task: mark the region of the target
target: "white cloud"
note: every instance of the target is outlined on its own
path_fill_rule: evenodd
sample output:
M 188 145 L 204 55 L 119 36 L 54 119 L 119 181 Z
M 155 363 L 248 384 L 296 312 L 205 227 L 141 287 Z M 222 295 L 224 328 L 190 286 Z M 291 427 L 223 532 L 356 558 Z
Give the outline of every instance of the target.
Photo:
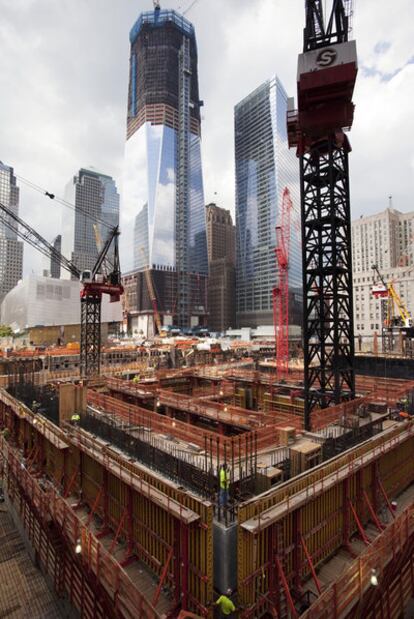
M 15 167 L 16 172 L 61 196 L 69 178 L 81 167 L 92 165 L 103 172 L 113 175 L 121 189 L 124 148 L 130 29 L 139 12 L 152 8 L 152 0 L 118 0 L 1 0 L 0 51 L 2 60 L 0 78 L 0 159 Z M 200 95 L 205 102 L 202 151 L 206 202 L 213 200 L 234 212 L 233 107 L 237 102 L 274 73 L 278 74 L 289 93 L 294 94 L 297 56 L 301 50 L 304 19 L 304 0 L 199 0 L 187 16 L 195 25 L 198 39 Z M 411 137 L 414 129 L 411 105 L 414 95 L 414 65 L 407 64 L 412 57 L 412 29 L 414 6 L 413 0 L 396 0 L 392 3 L 365 0 L 356 3 L 354 25 L 361 69 L 357 80 L 355 124 L 350 137 L 354 149 L 351 155 L 351 182 L 353 214 L 370 213 L 385 207 L 390 193 L 394 196 L 394 206 L 403 210 L 413 209 L 413 186 Z M 56 206 L 45 198 L 22 187 L 21 215 L 49 239 L 59 232 L 60 214 Z M 41 261 L 33 251 L 25 249 L 26 268 L 40 268 Z M 190 2 L 170 0 L 171 9 Z

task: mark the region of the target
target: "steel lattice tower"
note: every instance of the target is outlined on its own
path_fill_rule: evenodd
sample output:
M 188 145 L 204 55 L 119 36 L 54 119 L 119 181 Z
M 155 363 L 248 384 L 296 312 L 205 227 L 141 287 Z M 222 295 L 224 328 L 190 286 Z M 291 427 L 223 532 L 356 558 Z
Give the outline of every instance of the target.
M 316 145 L 300 158 L 303 254 L 305 388 L 307 396 L 305 426 L 310 424 L 310 413 L 316 407 L 322 408 L 354 397 L 355 387 L 353 365 L 354 341 L 352 290 L 351 225 L 349 191 L 348 152 L 347 144 L 335 143 L 335 136 L 331 135 L 323 142 Z
M 81 298 L 81 333 L 80 356 L 80 374 L 82 378 L 100 375 L 100 353 L 101 331 L 101 296 L 88 294 Z
M 298 111 L 288 111 L 288 133 L 290 146 L 296 146 L 300 164 L 302 237 L 303 243 L 303 285 L 304 315 L 303 319 L 305 422 L 306 429 L 311 429 L 311 413 L 316 408 L 325 408 L 355 397 L 353 307 L 350 204 L 348 155 L 351 148 L 343 130 L 352 126 L 354 109 L 352 98 L 357 71 L 356 43 L 348 40 L 352 3 L 341 0 L 333 0 L 329 22 L 325 25 L 321 0 L 306 0 L 306 26 L 304 32 L 304 48 L 298 62 Z

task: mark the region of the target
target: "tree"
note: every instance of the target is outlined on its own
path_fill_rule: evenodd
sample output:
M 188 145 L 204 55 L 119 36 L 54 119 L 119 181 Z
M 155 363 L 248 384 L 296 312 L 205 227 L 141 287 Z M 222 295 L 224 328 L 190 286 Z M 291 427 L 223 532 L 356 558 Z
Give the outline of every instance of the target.
M 10 326 L 6 325 L 0 324 L 0 337 L 9 337 L 13 335 L 13 331 Z

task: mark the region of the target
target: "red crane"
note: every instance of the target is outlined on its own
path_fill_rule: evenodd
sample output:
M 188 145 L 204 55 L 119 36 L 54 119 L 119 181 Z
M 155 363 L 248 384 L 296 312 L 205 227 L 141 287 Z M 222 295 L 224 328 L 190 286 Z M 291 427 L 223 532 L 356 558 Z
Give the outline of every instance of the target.
M 52 259 L 82 283 L 81 296 L 81 314 L 80 371 L 82 379 L 99 375 L 100 371 L 101 336 L 101 307 L 103 294 L 108 294 L 111 302 L 118 302 L 123 292 L 119 259 L 118 244 L 119 231 L 118 226 L 111 229 L 105 242 L 101 248 L 94 266 L 92 270 L 81 271 L 73 262 L 65 257 L 52 245 L 12 210 L 0 201 L 0 222 L 9 228 L 20 238 L 25 241 L 45 256 Z M 48 197 L 55 196 L 47 193 Z M 110 252 L 112 256 L 108 258 Z
M 278 378 L 285 378 L 288 374 L 289 350 L 289 291 L 288 280 L 290 237 L 290 223 L 292 206 L 292 202 L 289 190 L 286 186 L 283 192 L 280 213 L 280 222 L 276 227 L 276 246 L 275 250 L 277 274 L 277 281 L 276 285 L 273 289 L 273 308 L 275 335 L 276 357 L 276 373 Z

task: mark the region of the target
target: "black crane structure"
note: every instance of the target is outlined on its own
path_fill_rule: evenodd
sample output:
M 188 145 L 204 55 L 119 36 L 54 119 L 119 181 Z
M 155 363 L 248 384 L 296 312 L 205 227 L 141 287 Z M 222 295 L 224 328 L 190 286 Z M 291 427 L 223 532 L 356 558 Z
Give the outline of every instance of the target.
M 303 288 L 304 393 L 305 401 L 305 428 L 311 429 L 312 412 L 352 399 L 355 395 L 354 360 L 354 343 L 350 200 L 348 155 L 351 149 L 344 130 L 352 125 L 354 107 L 351 99 L 357 71 L 355 42 L 348 42 L 350 7 L 344 0 L 334 0 L 330 17 L 326 27 L 322 7 L 322 0 L 307 0 L 303 54 L 299 57 L 298 74 L 298 111 L 288 111 L 288 133 L 290 146 L 296 146 L 300 164 Z M 347 56 L 345 62 L 340 54 Z
M 21 239 L 36 249 L 45 256 L 57 262 L 76 279 L 82 281 L 81 298 L 81 311 L 80 322 L 81 326 L 80 357 L 80 373 L 82 378 L 88 378 L 99 375 L 100 371 L 101 335 L 101 306 L 103 294 L 109 294 L 111 302 L 119 301 L 123 290 L 121 283 L 121 276 L 118 245 L 119 231 L 118 225 L 111 229 L 104 244 L 99 253 L 92 271 L 81 271 L 75 264 L 64 256 L 51 244 L 12 210 L 0 201 L 0 222 L 9 228 Z M 111 260 L 108 256 L 111 248 Z

